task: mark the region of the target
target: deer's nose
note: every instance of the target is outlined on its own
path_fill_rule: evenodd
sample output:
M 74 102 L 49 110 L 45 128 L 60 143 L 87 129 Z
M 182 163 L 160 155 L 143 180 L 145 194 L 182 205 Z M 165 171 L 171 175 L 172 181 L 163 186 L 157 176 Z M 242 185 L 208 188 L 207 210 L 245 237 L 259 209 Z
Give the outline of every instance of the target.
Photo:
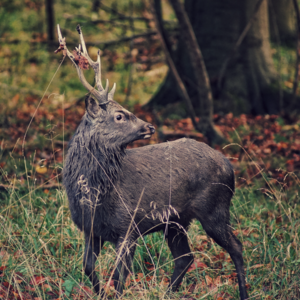
M 154 126 L 149 124 L 148 127 L 150 130 L 151 134 L 154 134 L 155 133 L 155 129 Z

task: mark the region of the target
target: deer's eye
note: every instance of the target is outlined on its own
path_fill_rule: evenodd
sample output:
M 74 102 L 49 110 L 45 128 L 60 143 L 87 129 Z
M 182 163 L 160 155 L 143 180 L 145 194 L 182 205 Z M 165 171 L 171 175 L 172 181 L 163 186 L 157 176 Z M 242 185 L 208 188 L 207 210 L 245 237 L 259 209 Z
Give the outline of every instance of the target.
M 115 119 L 117 122 L 121 122 L 125 121 L 125 116 L 121 113 L 116 113 L 115 115 Z

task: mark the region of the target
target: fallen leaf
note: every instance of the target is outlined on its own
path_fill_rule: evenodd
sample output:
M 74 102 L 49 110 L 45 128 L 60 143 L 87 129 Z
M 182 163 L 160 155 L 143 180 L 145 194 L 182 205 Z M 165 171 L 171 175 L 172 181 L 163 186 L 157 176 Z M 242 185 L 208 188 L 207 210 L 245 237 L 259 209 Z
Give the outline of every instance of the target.
M 190 272 L 198 268 L 203 269 L 207 268 L 208 266 L 204 263 L 200 261 L 196 260 L 191 264 L 191 265 L 187 271 L 188 272 Z
M 43 283 L 47 280 L 47 277 L 45 277 L 41 275 L 42 276 L 34 276 L 30 282 L 31 285 L 39 285 Z
M 40 174 L 45 174 L 47 171 L 47 167 L 43 166 L 36 166 L 36 172 Z
M 209 275 L 205 275 L 205 280 L 207 285 L 209 286 L 213 284 L 213 280 Z

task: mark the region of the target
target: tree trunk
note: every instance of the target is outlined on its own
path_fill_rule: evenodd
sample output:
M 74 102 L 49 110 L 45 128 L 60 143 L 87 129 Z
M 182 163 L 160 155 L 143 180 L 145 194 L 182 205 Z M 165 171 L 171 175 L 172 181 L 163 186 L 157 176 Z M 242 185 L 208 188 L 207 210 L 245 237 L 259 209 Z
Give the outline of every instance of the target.
M 276 34 L 279 34 L 280 40 L 286 43 L 294 42 L 296 39 L 296 18 L 295 11 L 293 3 L 293 0 L 269 0 L 270 27 L 271 36 L 272 40 L 276 41 Z
M 217 91 L 218 76 L 226 58 L 230 55 L 235 44 L 252 15 L 257 1 L 249 0 L 215 0 L 211 1 L 201 0 L 185 0 L 185 7 L 192 25 L 207 68 L 215 99 L 214 105 L 215 111 L 242 113 L 252 113 L 256 114 L 275 113 L 280 111 L 279 95 L 276 91 L 276 76 L 273 64 L 269 37 L 268 14 L 268 5 L 266 0 L 262 2 L 251 27 L 245 39 L 228 65 L 221 91 Z M 200 108 L 197 96 L 197 84 L 191 68 L 191 63 L 181 37 L 180 36 L 176 53 L 176 65 L 186 86 L 194 106 L 199 113 Z M 161 106 L 178 101 L 179 97 L 178 91 L 174 88 L 175 84 L 171 74 L 168 74 L 163 85 L 149 103 L 149 106 Z
M 179 23 L 182 40 L 191 63 L 191 69 L 193 73 L 195 80 L 197 88 L 197 95 L 201 109 L 199 114 L 200 120 L 199 124 L 195 127 L 204 134 L 207 138 L 209 142 L 213 144 L 216 143 L 221 144 L 224 140 L 219 134 L 216 130 L 213 123 L 213 98 L 209 79 L 203 57 L 200 49 L 195 35 L 188 16 L 185 11 L 184 7 L 179 0 L 172 0 L 171 2 Z
M 94 12 L 98 12 L 101 5 L 101 0 L 93 0 L 92 11 Z
M 54 7 L 53 9 L 54 4 L 54 0 L 46 0 L 46 4 L 45 6 L 46 12 L 47 28 L 48 40 L 50 41 L 54 41 L 55 36 L 54 35 Z

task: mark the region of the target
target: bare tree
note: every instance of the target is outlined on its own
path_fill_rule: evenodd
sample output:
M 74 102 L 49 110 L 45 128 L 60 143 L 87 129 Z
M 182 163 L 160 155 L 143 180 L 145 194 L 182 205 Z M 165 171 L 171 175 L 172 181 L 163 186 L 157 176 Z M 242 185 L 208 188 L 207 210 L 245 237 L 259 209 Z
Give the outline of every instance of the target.
M 296 22 L 295 11 L 294 7 L 293 0 L 269 0 L 269 4 L 270 26 L 271 35 L 272 39 L 276 40 L 276 35 L 278 30 L 281 41 L 286 42 L 295 41 L 296 31 Z M 277 28 L 273 28 L 275 23 Z
M 177 0 L 172 0 L 171 3 L 176 14 L 180 28 L 182 40 L 192 63 L 191 66 L 192 71 L 196 80 L 196 88 L 201 109 L 199 113 L 200 121 L 199 123 L 196 122 L 195 111 L 185 86 L 172 58 L 170 43 L 169 42 L 163 28 L 161 14 L 161 4 L 160 0 L 154 0 L 153 5 L 154 14 L 157 28 L 161 38 L 163 47 L 170 70 L 177 84 L 179 91 L 186 103 L 189 114 L 191 117 L 194 127 L 205 135 L 210 143 L 220 143 L 224 141 L 223 137 L 215 130 L 213 122 L 213 98 L 208 75 L 201 51 L 197 42 L 194 32 L 184 8 L 181 2 Z
M 254 0 L 215 0 L 211 1 L 201 0 L 184 0 L 184 7 L 195 34 L 200 49 L 202 53 L 211 87 L 213 98 L 213 110 L 219 112 L 250 113 L 254 114 L 275 113 L 280 112 L 280 98 L 278 77 L 274 67 L 270 42 L 268 1 Z M 195 62 L 190 54 L 190 50 L 186 45 L 187 33 L 179 35 L 177 48 L 173 54 L 173 59 L 198 116 L 204 111 L 199 101 L 198 80 L 194 71 Z M 147 106 L 162 106 L 179 101 L 181 94 L 174 88 L 176 84 L 171 71 L 170 71 L 161 87 L 151 100 Z M 259 7 L 250 28 L 232 57 L 226 69 L 226 73 L 222 81 L 222 86 L 217 88 L 222 67 L 254 14 L 257 7 Z M 178 24 L 181 28 L 184 24 L 179 20 Z M 177 1 L 171 1 L 173 6 Z M 206 89 L 202 94 L 208 93 Z
M 53 41 L 54 41 L 54 0 L 45 0 L 45 7 L 47 19 L 47 30 L 48 40 Z

